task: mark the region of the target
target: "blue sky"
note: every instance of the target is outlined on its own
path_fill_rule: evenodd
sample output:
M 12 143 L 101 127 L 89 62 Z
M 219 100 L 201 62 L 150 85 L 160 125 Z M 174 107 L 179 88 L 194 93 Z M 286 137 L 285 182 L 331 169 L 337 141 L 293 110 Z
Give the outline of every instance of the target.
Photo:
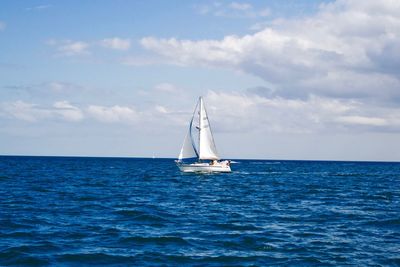
M 39 155 L 144 156 L 174 157 L 178 154 L 195 101 L 200 94 L 204 96 L 220 154 L 227 158 L 366 160 L 400 160 L 400 72 L 400 4 L 395 1 L 283 1 L 266 1 L 1 1 L 0 13 L 0 154 Z

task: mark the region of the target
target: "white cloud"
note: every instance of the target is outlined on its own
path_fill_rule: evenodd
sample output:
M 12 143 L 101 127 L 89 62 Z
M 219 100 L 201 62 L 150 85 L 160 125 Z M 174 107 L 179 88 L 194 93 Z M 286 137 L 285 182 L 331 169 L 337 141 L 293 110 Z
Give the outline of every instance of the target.
M 220 40 L 179 40 L 174 38 L 162 39 L 147 37 L 140 40 L 143 47 L 160 55 L 171 63 L 186 66 L 208 66 L 232 69 L 255 75 L 274 85 L 279 95 L 286 97 L 306 97 L 312 94 L 321 96 L 366 99 L 373 101 L 383 101 L 400 99 L 400 75 L 398 71 L 400 64 L 400 2 L 388 0 L 378 1 L 371 0 L 361 1 L 338 1 L 320 6 L 319 12 L 312 16 L 288 20 L 281 19 L 273 22 L 266 28 L 256 33 L 243 36 L 227 36 Z
M 83 108 L 73 105 L 68 101 L 64 100 L 54 102 L 51 106 L 39 105 L 18 100 L 10 103 L 0 103 L 0 111 L 2 116 L 30 122 L 36 122 L 49 119 L 65 121 L 76 122 L 86 119 L 91 118 L 101 122 L 109 123 L 110 122 L 116 122 L 129 123 L 138 119 L 139 113 L 137 112 L 131 107 L 122 106 L 116 105 L 108 107 L 106 106 L 90 105 L 85 108 Z
M 249 29 L 253 31 L 259 31 L 264 29 L 268 27 L 269 25 L 270 27 L 271 22 L 267 22 L 263 21 L 264 22 L 258 22 L 252 25 Z
M 154 51 L 169 59 L 171 63 L 182 65 L 216 65 L 229 67 L 240 61 L 237 55 L 231 49 L 230 45 L 235 45 L 236 39 L 239 37 L 233 36 L 229 36 L 221 43 L 217 41 L 199 41 L 199 42 L 187 40 L 178 40 L 174 38 L 168 39 L 158 39 L 151 37 L 142 38 L 141 43 L 144 48 Z
M 61 55 L 69 56 L 82 55 L 89 54 L 88 47 L 89 49 L 89 45 L 87 42 L 79 41 L 67 41 L 63 43 L 65 44 L 60 45 L 57 50 L 59 51 Z
M 104 122 L 131 122 L 136 120 L 138 115 L 137 113 L 133 108 L 116 105 L 111 107 L 100 106 L 96 105 L 90 105 L 86 110 L 89 115 L 99 121 Z
M 129 66 L 147 66 L 151 65 L 168 64 L 168 62 L 159 58 L 160 57 L 152 57 L 140 55 L 135 55 L 137 56 L 128 56 L 124 58 L 123 57 L 120 61 L 121 64 Z
M 288 99 L 277 96 L 273 97 L 263 97 L 255 94 L 233 93 L 209 91 L 206 97 L 207 105 L 210 116 L 217 126 L 217 131 L 240 132 L 248 132 L 293 133 L 345 132 L 358 131 L 359 126 L 367 127 L 372 131 L 387 131 L 400 130 L 400 108 L 391 107 L 377 108 L 371 110 L 370 106 L 354 100 L 342 100 L 316 96 L 311 96 L 306 99 Z
M 238 92 L 208 91 L 205 98 L 207 108 L 213 129 L 217 132 L 242 133 L 305 134 L 336 133 L 381 132 L 387 132 L 400 131 L 400 108 L 395 106 L 372 106 L 357 100 L 340 99 L 311 95 L 304 99 L 290 99 L 275 95 L 264 96 L 257 91 Z M 160 94 L 160 98 L 149 104 L 141 106 L 139 110 L 132 106 L 114 105 L 107 106 L 97 105 L 76 106 L 65 100 L 57 101 L 50 105 L 39 105 L 22 101 L 17 101 L 9 103 L 0 103 L 0 115 L 6 118 L 34 122 L 44 121 L 48 120 L 74 122 L 93 120 L 103 123 L 135 124 L 142 129 L 153 129 L 158 132 L 160 129 L 185 128 L 193 111 L 193 104 L 188 99 L 193 100 L 191 96 L 166 98 L 164 94 Z M 154 90 L 148 97 L 157 95 Z
M 384 126 L 388 124 L 386 120 L 386 119 L 374 117 L 354 116 L 341 116 L 343 117 L 338 117 L 337 120 L 338 122 L 342 122 L 348 124 L 357 124 L 371 126 Z
M 47 94 L 50 90 L 50 92 L 57 93 L 66 93 L 77 92 L 81 92 L 85 90 L 85 87 L 79 85 L 66 82 L 57 81 L 53 81 L 51 82 L 50 82 L 38 85 L 37 86 L 43 87 L 47 89 L 46 92 Z
M 244 3 L 233 2 L 229 4 L 229 7 L 233 9 L 242 10 L 248 10 L 253 8 L 251 4 L 245 3 Z
M 94 95 L 99 89 L 95 90 L 87 86 L 60 81 L 52 81 L 50 82 L 9 85 L 4 87 L 9 92 L 3 92 L 6 100 L 7 98 L 13 100 L 17 99 L 24 100 L 28 100 L 36 104 L 41 103 L 52 103 L 60 100 L 61 99 L 68 99 L 72 102 L 82 102 L 82 98 L 83 99 L 90 96 L 93 101 L 95 97 Z M 1 106 L 1 100 L 0 103 Z
M 80 108 L 77 107 L 72 105 L 67 101 L 58 101 L 53 104 L 54 109 L 55 108 L 54 112 L 60 115 L 65 119 L 69 121 L 78 121 L 83 120 L 84 116 Z
M 156 111 L 163 114 L 167 114 L 168 112 L 168 111 L 164 106 L 160 106 L 158 104 L 155 108 Z
M 127 50 L 130 48 L 131 44 L 130 40 L 128 39 L 123 39 L 116 37 L 113 38 L 103 39 L 100 43 L 102 46 L 108 48 L 116 50 Z
M 19 100 L 11 103 L 3 103 L 1 106 L 1 110 L 9 117 L 30 122 L 35 122 L 46 119 L 63 119 L 69 121 L 78 121 L 83 120 L 84 116 L 81 110 L 77 107 L 72 105 L 67 101 L 63 101 L 55 102 L 52 107 L 45 107 Z
M 44 109 L 40 109 L 37 105 L 18 100 L 12 103 L 3 103 L 2 107 L 2 111 L 6 114 L 14 118 L 30 122 L 34 122 L 38 120 L 39 119 L 47 118 L 51 115 L 49 111 Z
M 87 55 L 91 54 L 96 46 L 100 46 L 105 48 L 124 51 L 129 49 L 131 45 L 131 41 L 128 39 L 124 39 L 115 37 L 113 38 L 108 38 L 97 41 L 81 41 L 63 40 L 49 39 L 45 42 L 47 45 L 56 47 L 58 55 L 65 56 L 78 56 Z
M 200 14 L 205 15 L 211 14 L 211 15 L 219 17 L 234 18 L 247 18 L 252 19 L 261 17 L 265 17 L 270 15 L 270 10 L 267 8 L 259 9 L 248 3 L 242 2 L 233 2 L 225 4 L 219 2 L 215 2 L 207 5 L 202 5 L 195 7 Z
M 174 85 L 170 83 L 160 83 L 155 86 L 154 89 L 157 92 L 173 94 L 180 93 L 183 91 L 181 89 Z
M 37 5 L 39 6 L 35 6 L 26 8 L 27 11 L 39 11 L 50 8 L 52 6 L 50 5 Z
M 50 82 L 48 85 L 51 91 L 60 92 L 64 90 L 65 86 L 65 84 L 58 82 Z

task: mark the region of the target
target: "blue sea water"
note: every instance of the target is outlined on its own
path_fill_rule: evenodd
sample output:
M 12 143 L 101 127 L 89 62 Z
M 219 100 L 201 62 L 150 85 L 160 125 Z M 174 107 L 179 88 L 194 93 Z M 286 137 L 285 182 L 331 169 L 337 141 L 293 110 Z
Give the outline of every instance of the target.
M 388 266 L 400 266 L 400 163 L 393 163 L 238 160 L 230 174 L 187 174 L 179 172 L 172 159 L 97 158 L 61 157 L 4 157 L 0 158 L 0 265 L 40 266 L 47 265 L 69 266 L 73 265 L 146 266 Z

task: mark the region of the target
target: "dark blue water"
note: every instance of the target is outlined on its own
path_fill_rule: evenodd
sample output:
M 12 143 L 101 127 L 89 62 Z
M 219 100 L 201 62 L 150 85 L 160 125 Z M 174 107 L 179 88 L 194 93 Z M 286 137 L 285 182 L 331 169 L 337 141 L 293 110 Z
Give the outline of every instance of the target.
M 292 161 L 240 161 L 232 166 L 234 171 L 229 174 L 184 174 L 179 172 L 171 159 L 68 158 L 46 157 L 0 157 L 0 265 L 69 265 L 158 266 L 269 266 L 340 266 L 344 265 L 365 266 L 400 266 L 400 163 L 310 162 Z

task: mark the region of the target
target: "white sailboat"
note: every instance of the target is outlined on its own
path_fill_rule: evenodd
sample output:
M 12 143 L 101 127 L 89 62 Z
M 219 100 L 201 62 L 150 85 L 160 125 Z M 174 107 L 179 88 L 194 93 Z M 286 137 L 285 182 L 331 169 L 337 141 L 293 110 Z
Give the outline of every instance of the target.
M 177 165 L 182 172 L 231 172 L 230 163 L 228 160 L 220 161 L 216 148 L 207 114 L 202 97 L 200 97 L 197 103 L 191 120 L 189 124 L 189 129 L 185 137 L 184 142 L 179 155 L 178 160 L 176 160 Z M 184 163 L 183 160 L 191 160 L 197 160 L 193 163 Z

